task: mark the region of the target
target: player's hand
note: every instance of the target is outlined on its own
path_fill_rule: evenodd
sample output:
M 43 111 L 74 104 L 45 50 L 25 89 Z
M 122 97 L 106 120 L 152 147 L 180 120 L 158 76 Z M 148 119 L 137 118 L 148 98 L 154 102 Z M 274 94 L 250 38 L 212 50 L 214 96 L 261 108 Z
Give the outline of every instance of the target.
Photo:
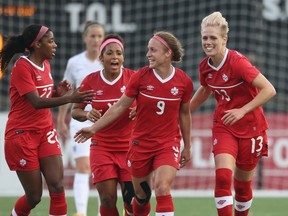
M 185 146 L 181 153 L 180 164 L 180 168 L 182 168 L 190 161 L 191 157 L 191 153 L 190 148 L 185 148 Z
M 76 133 L 74 136 L 75 141 L 78 143 L 83 143 L 93 136 L 94 134 L 94 132 L 93 132 L 91 127 L 85 127 L 81 129 L 77 132 Z
M 246 112 L 245 110 L 240 108 L 241 109 L 234 109 L 228 110 L 223 113 L 225 113 L 221 119 L 222 120 L 224 125 L 232 125 L 239 120 L 245 116 Z
M 95 122 L 99 119 L 101 118 L 102 114 L 102 110 L 97 110 L 93 108 L 93 109 L 87 112 L 86 116 L 87 120 L 89 120 L 94 123 Z
M 72 84 L 66 80 L 65 80 L 63 81 L 62 81 L 57 85 L 56 90 L 57 93 L 60 97 L 64 95 L 71 90 L 72 90 Z
M 130 108 L 132 107 L 128 108 L 130 109 L 129 115 L 129 118 L 132 118 L 130 119 L 135 120 L 136 116 L 136 106 L 134 107 Z
M 70 98 L 71 96 L 71 102 L 74 103 L 86 103 L 91 104 L 92 100 L 93 99 L 95 94 L 94 90 L 80 91 L 82 87 L 81 85 L 80 87 L 75 90 L 71 95 Z

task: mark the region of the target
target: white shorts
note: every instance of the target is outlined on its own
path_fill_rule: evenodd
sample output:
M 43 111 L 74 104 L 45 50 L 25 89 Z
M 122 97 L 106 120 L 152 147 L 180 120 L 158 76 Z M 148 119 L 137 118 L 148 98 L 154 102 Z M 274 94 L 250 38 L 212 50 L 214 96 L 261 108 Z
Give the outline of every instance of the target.
M 84 127 L 86 127 L 92 125 L 92 122 L 79 122 L 73 119 L 71 119 L 70 126 L 70 139 L 69 143 L 72 145 L 73 151 L 73 158 L 76 159 L 82 157 L 89 157 L 90 153 L 90 149 L 91 139 L 89 139 L 85 142 L 83 143 L 79 143 L 75 142 L 74 138 L 73 138 L 77 131 L 78 131 Z

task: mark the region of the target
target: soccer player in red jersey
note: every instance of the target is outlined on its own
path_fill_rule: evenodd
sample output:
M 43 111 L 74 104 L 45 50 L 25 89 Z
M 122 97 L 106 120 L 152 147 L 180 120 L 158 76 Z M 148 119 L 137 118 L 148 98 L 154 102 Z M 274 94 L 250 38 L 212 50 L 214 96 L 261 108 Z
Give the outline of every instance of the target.
M 184 51 L 178 39 L 172 33 L 161 31 L 154 34 L 148 44 L 148 50 L 146 55 L 149 61 L 149 66 L 140 69 L 134 74 L 133 74 L 123 95 L 118 102 L 111 107 L 103 116 L 90 127 L 84 128 L 75 134 L 75 140 L 82 143 L 96 132 L 113 122 L 125 111 L 129 108 L 135 99 L 137 100 L 136 120 L 130 142 L 130 148 L 127 157 L 127 164 L 130 169 L 133 184 L 135 192 L 135 199 L 133 199 L 133 211 L 135 216 L 145 216 L 149 215 L 150 209 L 150 202 L 152 183 L 152 177 L 154 177 L 154 185 L 157 204 L 156 205 L 156 216 L 169 216 L 174 215 L 174 206 L 170 190 L 177 171 L 181 167 L 185 166 L 190 159 L 190 117 L 189 104 L 192 96 L 193 86 L 192 82 L 188 75 L 180 69 L 173 66 L 171 62 L 177 62 L 181 61 Z M 180 149 L 180 145 L 181 135 L 182 135 L 184 143 L 183 149 Z
M 89 161 L 90 147 L 91 139 L 80 145 L 74 141 L 73 137 L 76 132 L 83 127 L 90 126 L 94 123 L 88 121 L 80 122 L 72 118 L 70 120 L 68 125 L 66 121 L 68 112 L 72 104 L 66 104 L 59 107 L 59 110 L 57 118 L 57 131 L 59 136 L 64 140 L 67 145 L 71 145 L 73 149 L 73 157 L 75 160 L 75 171 L 73 184 L 74 200 L 76 212 L 73 216 L 86 216 L 87 212 L 89 193 L 90 186 L 89 182 L 90 174 L 90 165 Z M 99 48 L 104 38 L 105 34 L 104 26 L 103 26 L 97 22 L 91 21 L 87 21 L 85 24 L 82 36 L 86 49 L 82 52 L 71 57 L 68 61 L 64 75 L 62 80 L 67 80 L 73 84 L 75 88 L 79 87 L 84 78 L 91 73 L 103 68 L 103 66 L 99 59 Z M 91 110 L 91 105 L 89 104 L 86 108 L 86 110 Z M 98 201 L 100 204 L 100 200 L 98 196 Z
M 126 165 L 126 157 L 129 147 L 129 143 L 134 122 L 131 117 L 131 110 L 127 109 L 118 119 L 108 126 L 94 134 L 91 140 L 90 151 L 90 163 L 92 174 L 92 181 L 98 191 L 101 200 L 100 211 L 101 216 L 119 216 L 116 204 L 117 200 L 117 184 L 120 183 L 122 191 L 122 195 L 124 203 L 125 216 L 133 215 L 132 205 L 131 205 L 134 194 L 133 186 L 131 180 L 131 176 Z M 96 93 L 92 101 L 92 110 L 88 111 L 86 109 L 87 103 L 77 103 L 73 105 L 72 112 L 72 117 L 79 121 L 84 121 L 88 120 L 95 123 L 112 105 L 118 101 L 124 92 L 130 78 L 135 72 L 123 67 L 124 57 L 124 50 L 123 39 L 117 34 L 108 34 L 105 38 L 100 47 L 100 54 L 99 58 L 103 65 L 104 69 L 92 73 L 82 80 L 82 90 L 94 90 Z M 136 101 L 130 107 L 135 107 Z
M 11 36 L 6 43 L 0 53 L 1 70 L 4 72 L 13 56 L 17 53 L 22 53 L 29 49 L 29 55 L 20 57 L 15 63 L 11 73 L 10 84 L 10 93 L 11 109 L 8 118 L 5 134 L 5 157 L 10 170 L 15 170 L 26 194 L 19 198 L 15 204 L 11 214 L 13 216 L 28 216 L 30 212 L 41 200 L 43 188 L 42 174 L 43 175 L 48 187 L 50 198 L 50 206 L 49 215 L 66 215 L 67 211 L 67 207 L 63 183 L 63 165 L 60 146 L 57 140 L 57 135 L 53 124 L 51 112 L 49 108 L 72 102 L 90 102 L 94 96 L 94 92 L 90 90 L 81 92 L 77 88 L 72 94 L 68 93 L 71 89 L 71 85 L 68 81 L 63 81 L 54 89 L 53 79 L 51 75 L 49 60 L 55 56 L 57 46 L 54 40 L 53 32 L 48 27 L 40 25 L 31 25 L 26 27 L 21 35 L 15 36 Z
M 231 190 L 233 171 L 234 173 L 234 187 L 235 193 L 234 216 L 247 216 L 253 200 L 251 183 L 258 161 L 263 156 L 267 156 L 268 152 L 268 144 L 266 132 L 268 126 L 261 106 L 271 99 L 276 93 L 275 89 L 269 81 L 261 74 L 259 70 L 250 63 L 247 58 L 240 53 L 234 50 L 230 50 L 226 47 L 229 27 L 227 22 L 220 12 L 214 12 L 202 20 L 201 28 L 202 42 L 202 47 L 207 56 L 201 62 L 199 66 L 199 77 L 201 85 L 196 92 L 191 101 L 190 106 L 191 112 L 195 111 L 213 92 L 217 105 L 214 114 L 212 133 L 212 141 L 216 173 L 215 180 L 215 189 L 214 193 L 216 206 L 219 216 L 232 216 L 233 199 Z

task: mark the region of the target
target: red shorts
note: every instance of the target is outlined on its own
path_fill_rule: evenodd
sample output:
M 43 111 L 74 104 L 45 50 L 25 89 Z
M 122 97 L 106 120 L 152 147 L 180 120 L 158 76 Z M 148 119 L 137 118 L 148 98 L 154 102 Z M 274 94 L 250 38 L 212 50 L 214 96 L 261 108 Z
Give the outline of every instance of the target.
M 44 129 L 36 131 L 26 131 L 22 130 L 10 131 L 9 136 L 5 136 L 5 157 L 10 170 L 23 171 L 27 171 L 36 170 L 40 168 L 39 159 L 53 155 L 61 155 L 61 148 L 59 143 L 57 139 L 57 135 L 56 131 L 54 127 L 49 127 Z
M 147 152 L 143 152 L 139 151 L 139 147 L 134 145 L 133 144 L 129 151 L 127 157 L 128 161 L 127 164 L 130 170 L 132 176 L 137 177 L 135 178 L 140 178 L 144 177 L 148 175 L 159 167 L 163 165 L 169 165 L 176 168 L 178 171 L 180 168 L 180 155 L 181 155 L 179 146 L 171 146 L 155 151 Z
M 131 176 L 129 172 L 126 164 L 126 160 L 127 152 L 120 151 L 118 152 L 111 152 L 104 150 L 98 149 L 94 147 L 90 147 L 90 163 L 92 175 L 92 180 L 93 184 L 109 179 L 115 178 L 119 180 L 119 182 L 122 182 L 131 181 Z
M 259 160 L 262 156 L 268 156 L 268 141 L 266 131 L 262 132 L 261 135 L 249 138 L 240 138 L 236 137 L 228 131 L 224 129 L 221 133 L 218 128 L 217 132 L 213 132 L 212 146 L 214 155 L 222 153 L 227 153 L 231 155 L 235 158 L 237 167 L 243 170 L 248 171 L 252 170 L 256 167 Z

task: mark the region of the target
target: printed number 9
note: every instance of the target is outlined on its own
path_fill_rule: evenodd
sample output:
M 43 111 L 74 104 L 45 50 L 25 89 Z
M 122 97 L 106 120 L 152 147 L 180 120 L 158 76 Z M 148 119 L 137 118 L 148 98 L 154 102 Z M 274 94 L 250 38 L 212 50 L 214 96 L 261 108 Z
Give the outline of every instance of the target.
M 159 108 L 159 111 L 155 112 L 159 115 L 162 115 L 164 112 L 165 106 L 165 102 L 163 101 L 158 101 L 157 104 L 157 108 Z

